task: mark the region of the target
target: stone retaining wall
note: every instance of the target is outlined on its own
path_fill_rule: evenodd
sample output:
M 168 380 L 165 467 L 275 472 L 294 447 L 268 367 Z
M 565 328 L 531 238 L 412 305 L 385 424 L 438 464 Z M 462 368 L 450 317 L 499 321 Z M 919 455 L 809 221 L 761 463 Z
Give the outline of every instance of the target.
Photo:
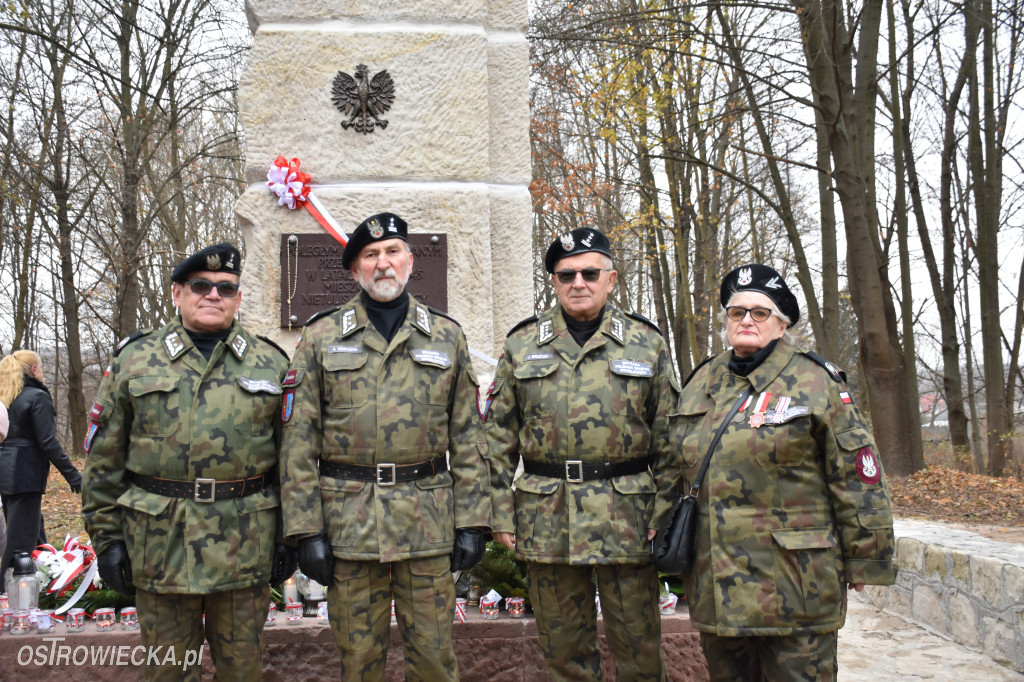
M 1024 545 L 994 541 L 973 533 L 914 521 L 898 520 L 895 525 L 897 540 L 896 560 L 899 570 L 896 585 L 889 587 L 867 587 L 865 593 L 877 607 L 923 625 L 972 650 L 980 651 L 994 660 L 1020 672 L 1024 672 Z
M 60 626 L 54 635 L 0 635 L 0 679 L 39 682 L 67 682 L 70 678 L 103 682 L 132 682 L 142 679 L 142 668 L 132 662 L 132 650 L 141 644 L 138 632 L 97 633 L 90 622 L 83 633 L 66 635 Z M 486 621 L 472 612 L 465 623 L 454 623 L 453 644 L 459 663 L 461 679 L 465 681 L 509 682 L 550 680 L 539 648 L 535 621 L 531 618 L 513 619 L 503 613 L 497 621 Z M 263 656 L 264 682 L 286 682 L 339 679 L 339 664 L 333 637 L 326 621 L 306 617 L 300 625 L 286 625 L 282 620 L 266 631 Z M 692 629 L 686 608 L 682 605 L 674 615 L 662 616 L 663 647 L 669 681 L 708 681 L 707 667 L 700 650 L 698 634 Z M 54 647 L 69 647 L 65 659 L 71 659 L 75 649 L 101 647 L 113 658 L 123 646 L 120 665 L 74 666 L 69 664 Z M 393 682 L 405 679 L 401 640 L 396 625 L 392 624 L 386 679 Z M 612 664 L 603 635 L 601 639 L 606 680 L 614 680 Z M 213 668 L 207 646 L 204 652 L 204 679 L 212 679 Z M 144 658 L 140 650 L 134 657 L 139 663 Z M 37 665 L 36 661 L 46 661 L 47 665 Z M 48 659 L 54 651 L 53 664 Z

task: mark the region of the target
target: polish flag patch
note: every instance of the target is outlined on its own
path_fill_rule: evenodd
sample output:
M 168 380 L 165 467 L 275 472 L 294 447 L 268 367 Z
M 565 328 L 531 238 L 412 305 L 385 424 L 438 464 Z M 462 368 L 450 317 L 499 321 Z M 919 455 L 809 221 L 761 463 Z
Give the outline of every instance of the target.
M 843 404 L 852 404 L 853 401 L 849 393 L 845 391 L 840 391 L 839 395 Z

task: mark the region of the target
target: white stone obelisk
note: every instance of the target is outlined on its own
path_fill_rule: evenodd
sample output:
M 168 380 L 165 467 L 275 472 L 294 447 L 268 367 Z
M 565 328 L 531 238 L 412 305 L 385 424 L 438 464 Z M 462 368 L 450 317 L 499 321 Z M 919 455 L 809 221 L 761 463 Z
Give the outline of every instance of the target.
M 346 233 L 371 214 L 389 211 L 404 217 L 412 233 L 446 234 L 448 313 L 462 324 L 471 347 L 494 358 L 510 326 L 532 313 L 534 264 L 531 249 L 531 227 L 527 17 L 527 0 L 327 0 L 293 3 L 247 0 L 246 6 L 255 41 L 239 86 L 239 104 L 245 137 L 247 189 L 235 206 L 245 241 L 243 320 L 250 329 L 269 336 L 291 352 L 301 328 L 281 328 L 281 234 L 325 232 L 308 211 L 281 208 L 265 184 L 267 171 L 277 156 L 301 159 L 301 170 L 311 175 L 313 191 Z M 332 103 L 332 82 L 339 71 L 352 75 L 362 63 L 371 77 L 385 69 L 394 82 L 395 98 L 384 117 L 389 123 L 366 134 L 340 125 L 349 118 Z M 477 372 L 485 376 L 493 369 L 476 360 Z

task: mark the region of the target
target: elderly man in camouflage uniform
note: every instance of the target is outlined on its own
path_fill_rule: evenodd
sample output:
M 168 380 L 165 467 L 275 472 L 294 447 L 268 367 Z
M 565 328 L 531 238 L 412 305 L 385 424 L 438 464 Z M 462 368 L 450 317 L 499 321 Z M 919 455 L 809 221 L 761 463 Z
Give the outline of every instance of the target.
M 554 308 L 520 323 L 509 333 L 488 398 L 487 435 L 493 465 L 492 488 L 494 536 L 528 562 L 528 585 L 547 666 L 557 679 L 602 679 L 601 661 L 596 632 L 595 588 L 599 594 L 608 642 L 616 662 L 618 680 L 658 680 L 664 677 L 660 645 L 657 574 L 650 561 L 650 543 L 658 519 L 668 510 L 673 468 L 667 442 L 669 414 L 676 402 L 678 389 L 665 340 L 652 322 L 606 303 L 616 281 L 607 238 L 597 230 L 582 227 L 560 237 L 549 248 L 544 259 L 560 302 Z M 511 484 L 520 459 L 525 472 Z
M 299 539 L 300 567 L 310 577 L 328 586 L 329 618 L 340 655 L 342 680 L 382 681 L 389 640 L 392 598 L 404 643 L 407 680 L 458 680 L 451 638 L 455 592 L 451 571 L 471 568 L 483 556 L 489 513 L 486 447 L 476 403 L 477 386 L 464 333 L 454 320 L 413 300 L 405 290 L 413 265 L 404 220 L 385 212 L 368 218 L 354 231 L 341 259 L 363 290 L 343 307 L 321 312 L 308 321 L 285 382 L 282 497 L 287 535 Z
M 277 475 L 280 416 L 281 380 L 289 364 L 285 352 L 267 340 L 250 335 L 234 318 L 240 304 L 240 254 L 233 245 L 224 243 L 208 247 L 181 262 L 171 274 L 173 300 L 180 314 L 158 331 L 137 333 L 118 345 L 89 416 L 83 495 L 84 524 L 97 552 L 100 574 L 105 583 L 125 595 L 135 592 L 143 643 L 158 653 L 146 656 L 145 679 L 200 680 L 199 664 L 183 669 L 183 661 L 203 646 L 204 627 L 219 680 L 260 680 L 262 639 L 269 602 L 268 579 L 276 584 L 295 570 L 294 551 L 279 543 L 280 515 Z

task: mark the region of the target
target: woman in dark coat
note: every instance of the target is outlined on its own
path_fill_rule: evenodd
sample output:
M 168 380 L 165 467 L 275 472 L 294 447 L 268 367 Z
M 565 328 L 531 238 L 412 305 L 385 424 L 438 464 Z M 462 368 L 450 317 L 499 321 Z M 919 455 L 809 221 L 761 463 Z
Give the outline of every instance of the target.
M 0 360 L 0 400 L 8 409 L 9 430 L 0 447 L 0 494 L 7 527 L 7 543 L 3 553 L 0 575 L 5 577 L 14 552 L 32 551 L 38 543 L 42 530 L 41 499 L 45 492 L 50 463 L 56 466 L 75 493 L 80 493 L 82 476 L 63 450 L 55 435 L 55 410 L 50 394 L 42 382 L 43 375 L 40 357 L 32 351 L 18 350 Z

